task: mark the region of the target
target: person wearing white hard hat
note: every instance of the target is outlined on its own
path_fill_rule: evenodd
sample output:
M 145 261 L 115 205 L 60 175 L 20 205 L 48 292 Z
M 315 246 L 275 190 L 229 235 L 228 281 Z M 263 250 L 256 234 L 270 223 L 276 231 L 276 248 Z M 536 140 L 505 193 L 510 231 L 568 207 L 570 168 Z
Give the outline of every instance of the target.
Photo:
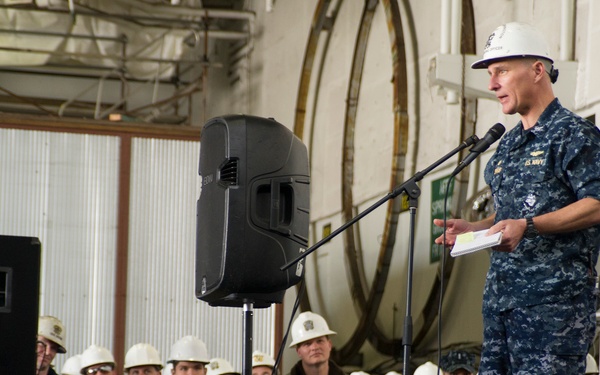
M 429 361 L 417 367 L 417 368 L 413 374 L 414 375 L 438 375 L 439 371 L 437 366 L 433 363 Z
M 447 353 L 441 358 L 440 366 L 443 371 L 443 375 L 473 375 L 477 373 L 475 366 L 476 359 L 474 354 L 466 351 L 460 350 L 452 350 Z
M 78 354 L 77 355 L 69 357 L 65 362 L 61 370 L 61 375 L 79 375 L 81 370 L 81 356 L 82 355 Z
M 586 357 L 586 367 L 585 374 L 588 375 L 598 375 L 599 371 L 598 366 L 594 358 L 591 354 L 588 353 Z
M 172 363 L 167 363 L 163 369 L 162 370 L 162 374 L 160 375 L 172 375 L 172 371 L 173 367 Z
M 595 125 L 563 107 L 554 94 L 552 84 L 558 79 L 544 34 L 529 24 L 511 22 L 496 28 L 487 40 L 482 58 L 471 65 L 475 69 L 487 69 L 489 80 L 488 88 L 495 93 L 504 115 L 519 114 L 520 122 L 506 133 L 484 169 L 484 177 L 494 196 L 494 214 L 478 222 L 468 222 L 462 219 L 447 220 L 445 245 L 453 246 L 459 234 L 482 230 L 489 234 L 502 233 L 501 243 L 492 248 L 483 299 L 483 340 L 479 374 L 584 374 L 586 356 L 595 335 L 596 274 L 595 267 L 600 247 L 600 131 Z M 488 146 L 503 135 L 496 124 L 482 141 Z M 433 224 L 443 226 L 443 221 L 436 219 Z M 443 244 L 443 235 L 436 239 L 436 243 Z
M 116 375 L 115 367 L 116 363 L 113 355 L 107 348 L 92 344 L 81 355 L 81 367 L 80 374 L 85 375 Z
M 332 350 L 332 343 L 329 336 L 337 333 L 330 330 L 327 323 L 324 318 L 317 314 L 308 311 L 300 314 L 295 320 L 292 325 L 291 331 L 293 340 L 289 347 L 295 347 L 297 353 L 300 359 L 290 371 L 290 375 L 343 375 L 344 371 L 329 358 Z
M 240 375 L 240 372 L 234 370 L 230 362 L 223 358 L 212 358 L 209 363 L 207 369 L 207 375 Z
M 127 375 L 161 375 L 162 363 L 159 353 L 152 345 L 145 343 L 139 343 L 132 346 L 127 352 L 125 356 L 124 370 Z
M 270 375 L 273 373 L 273 369 L 275 365 L 274 359 L 269 355 L 261 351 L 255 350 L 252 355 L 252 375 Z
M 36 344 L 37 370 L 37 375 L 57 375 L 51 364 L 57 353 L 66 354 L 65 341 L 65 329 L 63 323 L 57 318 L 53 316 L 40 316 L 38 322 L 38 331 Z
M 201 340 L 193 336 L 185 336 L 173 344 L 171 350 L 171 354 L 167 362 L 172 365 L 171 374 L 174 375 L 206 375 L 207 371 L 206 365 L 211 362 L 205 343 Z

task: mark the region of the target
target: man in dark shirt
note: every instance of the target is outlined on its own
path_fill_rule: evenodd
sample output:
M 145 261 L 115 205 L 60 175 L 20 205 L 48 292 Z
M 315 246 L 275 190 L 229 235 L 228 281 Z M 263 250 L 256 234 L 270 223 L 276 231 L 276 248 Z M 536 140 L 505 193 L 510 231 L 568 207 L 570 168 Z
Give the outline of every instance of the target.
M 488 234 L 503 232 L 502 243 L 493 248 L 485 286 L 483 306 L 484 336 L 479 374 L 584 374 L 586 354 L 595 334 L 596 277 L 595 266 L 600 245 L 600 132 L 594 125 L 561 106 L 551 89 L 559 74 L 554 68 L 543 35 L 530 25 L 514 22 L 498 27 L 488 39 L 483 58 L 472 65 L 474 69 L 486 68 L 490 76 L 489 89 L 495 92 L 505 114 L 520 114 L 520 122 L 505 135 L 485 169 L 484 176 L 493 193 L 495 214 L 476 223 L 459 219 L 447 221 L 446 245 L 453 245 L 457 235 L 465 232 L 489 229 Z M 442 220 L 434 220 L 434 225 L 443 226 Z M 435 241 L 442 244 L 442 235 Z
M 302 312 L 292 324 L 292 336 L 293 340 L 289 347 L 295 347 L 297 353 L 300 359 L 291 370 L 290 375 L 344 375 L 343 370 L 330 360 L 330 356 L 332 348 L 332 343 L 329 336 L 337 333 L 330 330 L 327 323 L 324 318 L 317 314 L 310 312 Z

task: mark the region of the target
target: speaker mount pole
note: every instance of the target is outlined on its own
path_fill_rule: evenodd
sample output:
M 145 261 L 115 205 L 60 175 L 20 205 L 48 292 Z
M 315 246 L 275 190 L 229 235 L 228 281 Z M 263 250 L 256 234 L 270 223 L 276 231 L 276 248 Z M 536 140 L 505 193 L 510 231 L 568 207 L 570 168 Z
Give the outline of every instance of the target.
M 244 333 L 243 348 L 243 354 L 242 363 L 243 375 L 252 375 L 252 357 L 253 329 L 253 303 L 245 301 L 243 304 L 243 329 Z

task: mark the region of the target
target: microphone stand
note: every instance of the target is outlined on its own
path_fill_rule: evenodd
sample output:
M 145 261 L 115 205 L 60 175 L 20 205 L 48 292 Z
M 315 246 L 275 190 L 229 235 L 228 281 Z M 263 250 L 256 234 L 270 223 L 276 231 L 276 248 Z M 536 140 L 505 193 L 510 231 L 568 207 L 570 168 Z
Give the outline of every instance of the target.
M 355 223 L 389 200 L 394 198 L 404 192 L 408 196 L 410 217 L 409 236 L 409 247 L 408 262 L 406 315 L 404 325 L 403 341 L 404 353 L 403 374 L 409 375 L 412 340 L 412 318 L 411 313 L 412 295 L 413 261 L 416 224 L 416 209 L 418 205 L 418 201 L 421 191 L 417 184 L 424 176 L 454 155 L 479 141 L 477 135 L 473 135 L 464 141 L 457 147 L 422 171 L 417 172 L 413 177 L 399 185 L 382 198 L 318 242 L 294 259 L 280 267 L 280 270 L 284 271 L 301 260 L 338 235 Z

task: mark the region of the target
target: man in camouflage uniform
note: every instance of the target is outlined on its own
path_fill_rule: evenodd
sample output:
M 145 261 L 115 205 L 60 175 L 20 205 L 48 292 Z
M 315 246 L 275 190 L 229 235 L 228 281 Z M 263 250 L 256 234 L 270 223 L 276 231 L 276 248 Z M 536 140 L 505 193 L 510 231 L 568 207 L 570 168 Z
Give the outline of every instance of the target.
M 543 35 L 531 26 L 519 23 L 509 23 L 496 29 L 487 42 L 483 59 L 473 63 L 472 68 L 487 68 L 490 75 L 489 89 L 495 92 L 505 114 L 520 114 L 520 122 L 505 135 L 485 169 L 484 176 L 493 193 L 495 214 L 479 222 L 469 222 L 460 219 L 448 221 L 446 245 L 453 245 L 456 235 L 469 231 L 489 229 L 488 234 L 503 232 L 502 243 L 493 248 L 485 286 L 483 307 L 484 337 L 479 374 L 584 374 L 586 355 L 595 333 L 596 277 L 595 267 L 600 242 L 600 132 L 594 125 L 564 108 L 554 96 L 551 84 L 556 81 L 558 74 L 553 67 Z M 442 220 L 435 220 L 434 224 L 441 226 Z M 435 242 L 443 243 L 442 235 Z

